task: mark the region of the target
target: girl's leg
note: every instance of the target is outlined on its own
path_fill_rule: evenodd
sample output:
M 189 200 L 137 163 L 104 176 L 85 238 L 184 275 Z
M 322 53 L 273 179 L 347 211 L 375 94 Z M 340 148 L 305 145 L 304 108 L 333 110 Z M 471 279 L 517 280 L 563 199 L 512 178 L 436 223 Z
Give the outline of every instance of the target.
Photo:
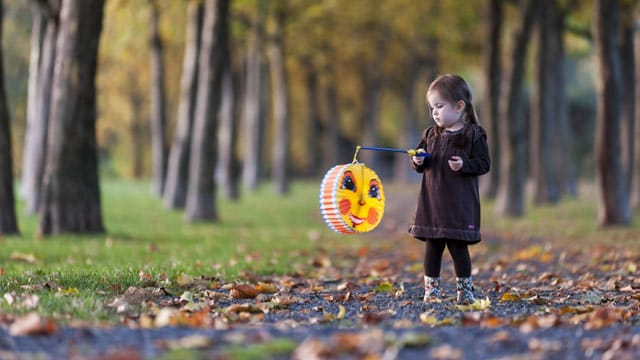
M 424 271 L 426 276 L 435 278 L 440 276 L 442 258 L 446 244 L 446 240 L 442 239 L 426 239 L 425 244 Z
M 425 243 L 424 272 L 424 295 L 423 302 L 439 301 L 442 296 L 440 289 L 440 273 L 442 257 L 446 245 L 446 241 L 442 239 L 426 239 Z
M 470 256 L 467 244 L 461 241 L 451 240 L 447 240 L 447 247 L 452 257 L 454 264 L 455 272 L 457 277 L 471 277 L 471 263 Z
M 463 242 L 454 240 L 447 241 L 447 248 L 448 248 L 453 260 L 456 274 L 457 290 L 457 302 L 461 304 L 469 304 L 475 302 L 475 297 L 473 293 L 473 287 L 471 275 L 471 262 L 467 244 Z

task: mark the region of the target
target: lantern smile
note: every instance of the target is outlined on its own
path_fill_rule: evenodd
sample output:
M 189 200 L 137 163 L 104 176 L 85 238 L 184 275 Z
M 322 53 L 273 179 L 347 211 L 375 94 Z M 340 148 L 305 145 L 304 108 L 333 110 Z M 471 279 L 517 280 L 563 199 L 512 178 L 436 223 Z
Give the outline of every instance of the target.
M 357 215 L 349 214 L 349 218 L 352 222 L 354 226 L 356 226 L 362 224 L 364 221 L 364 219 L 356 216 Z

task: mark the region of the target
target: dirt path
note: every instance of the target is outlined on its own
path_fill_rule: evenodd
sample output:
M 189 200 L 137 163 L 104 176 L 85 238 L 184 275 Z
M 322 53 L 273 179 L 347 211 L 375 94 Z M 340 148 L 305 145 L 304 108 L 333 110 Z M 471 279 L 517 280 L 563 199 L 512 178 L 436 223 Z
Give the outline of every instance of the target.
M 418 359 L 431 358 L 466 359 L 531 358 L 535 359 L 632 358 L 640 351 L 640 281 L 638 277 L 638 255 L 617 252 L 605 245 L 587 249 L 524 237 L 503 239 L 486 235 L 483 242 L 473 248 L 474 280 L 480 302 L 465 308 L 458 307 L 453 299 L 455 293 L 453 267 L 447 255 L 443 264 L 443 287 L 449 298 L 439 304 L 422 304 L 422 246 L 405 233 L 407 218 L 414 206 L 410 191 L 390 198 L 381 228 L 365 236 L 371 245 L 354 251 L 339 249 L 321 249 L 301 256 L 309 257 L 307 267 L 286 276 L 250 277 L 231 283 L 220 283 L 212 287 L 212 279 L 193 279 L 185 285 L 192 297 L 163 293 L 157 289 L 133 289 L 113 303 L 115 312 L 125 305 L 134 305 L 134 297 L 144 305 L 140 311 L 124 310 L 120 313 L 128 326 L 107 329 L 87 328 L 63 328 L 45 336 L 9 336 L 6 328 L 0 328 L 0 358 L 151 358 L 178 349 L 194 351 L 211 358 L 232 358 L 243 355 L 261 358 Z

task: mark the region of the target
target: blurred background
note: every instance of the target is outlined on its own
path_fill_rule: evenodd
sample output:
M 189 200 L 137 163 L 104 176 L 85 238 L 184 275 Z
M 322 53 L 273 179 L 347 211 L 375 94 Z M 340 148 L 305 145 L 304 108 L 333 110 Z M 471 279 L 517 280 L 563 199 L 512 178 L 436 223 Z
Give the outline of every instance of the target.
M 305 178 L 319 181 L 330 166 L 351 161 L 356 145 L 414 148 L 424 128 L 432 125 L 424 99 L 426 86 L 439 74 L 457 73 L 470 83 L 481 125 L 487 129 L 492 155 L 492 172 L 481 179 L 482 196 L 498 200 L 497 210 L 506 216 L 523 216 L 527 197 L 539 204 L 559 202 L 564 196 L 578 196 L 580 180 L 599 184 L 600 200 L 599 221 L 602 225 L 630 223 L 632 210 L 640 208 L 639 157 L 640 124 L 636 101 L 638 0 L 475 0 L 421 1 L 409 0 L 368 1 L 304 0 L 124 0 L 88 1 L 89 7 L 79 0 L 4 0 L 2 39 L 5 89 L 11 138 L 12 173 L 28 212 L 45 214 L 47 194 L 46 179 L 64 173 L 64 167 L 49 166 L 53 143 L 68 144 L 76 135 L 68 127 L 95 127 L 95 136 L 72 152 L 94 143 L 99 179 L 147 179 L 168 208 L 186 208 L 189 221 L 215 220 L 215 193 L 234 199 L 264 183 L 271 183 L 275 192 L 286 195 L 289 181 Z M 64 67 L 64 40 L 76 45 L 74 54 L 91 42 L 66 30 L 72 19 L 78 19 L 78 33 L 91 32 L 98 41 L 94 88 L 85 74 L 65 82 L 70 85 L 79 79 L 95 91 L 95 116 L 79 111 L 54 111 L 55 103 L 84 98 L 82 90 L 53 90 L 60 81 L 56 72 Z M 393 153 L 361 152 L 360 159 L 375 169 L 384 181 L 415 182 L 420 178 L 409 171 L 406 158 Z M 67 124 L 63 141 L 49 133 L 57 121 Z M 77 63 L 91 65 L 91 57 L 77 55 Z M 189 212 L 189 194 L 206 201 L 192 201 L 194 210 Z M 92 166 L 76 178 L 91 177 Z M 89 181 L 87 188 L 99 187 L 99 181 Z

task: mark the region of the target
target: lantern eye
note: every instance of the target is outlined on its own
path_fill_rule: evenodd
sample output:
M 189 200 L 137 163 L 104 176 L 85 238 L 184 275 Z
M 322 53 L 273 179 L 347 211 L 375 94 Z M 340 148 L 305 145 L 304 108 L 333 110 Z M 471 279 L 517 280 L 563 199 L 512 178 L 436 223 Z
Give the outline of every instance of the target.
M 372 179 L 369 184 L 369 190 L 368 194 L 370 198 L 375 198 L 379 200 L 381 199 L 379 189 L 379 184 L 377 180 L 378 179 Z
M 346 171 L 343 176 L 343 178 L 341 184 L 341 189 L 346 189 L 355 192 L 356 190 L 356 186 L 354 177 L 352 172 L 350 171 Z

